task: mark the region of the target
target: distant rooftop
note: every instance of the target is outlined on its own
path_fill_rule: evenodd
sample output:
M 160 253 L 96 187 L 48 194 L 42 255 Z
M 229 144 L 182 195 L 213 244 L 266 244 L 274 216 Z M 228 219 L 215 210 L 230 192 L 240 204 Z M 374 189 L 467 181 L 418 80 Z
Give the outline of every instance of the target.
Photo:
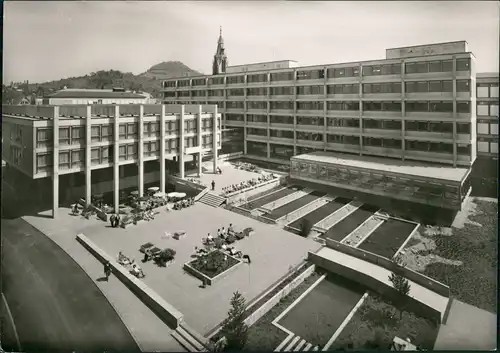
M 72 98 L 76 99 L 80 98 L 91 99 L 105 99 L 109 98 L 136 99 L 145 99 L 144 95 L 139 94 L 131 92 L 123 91 L 116 91 L 109 89 L 64 89 L 51 94 L 46 96 L 45 98 Z
M 427 164 L 422 162 L 393 160 L 385 158 L 366 156 L 360 156 L 347 154 L 326 152 L 313 152 L 313 153 L 298 155 L 291 158 L 292 160 L 320 162 L 340 165 L 348 167 L 354 167 L 395 173 L 405 175 L 410 177 L 414 176 L 437 179 L 447 181 L 460 182 L 467 174 L 468 168 L 455 168 L 448 166 L 444 166 L 433 164 Z

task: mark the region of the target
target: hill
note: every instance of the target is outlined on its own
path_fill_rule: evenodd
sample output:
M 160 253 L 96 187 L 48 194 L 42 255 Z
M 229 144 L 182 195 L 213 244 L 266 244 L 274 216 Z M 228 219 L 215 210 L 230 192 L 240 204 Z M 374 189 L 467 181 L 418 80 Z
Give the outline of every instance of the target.
M 115 87 L 121 87 L 133 91 L 139 91 L 151 93 L 156 98 L 160 98 L 161 80 L 176 77 L 203 75 L 200 73 L 191 69 L 180 61 L 167 61 L 153 66 L 145 72 L 138 75 L 136 75 L 115 70 L 101 71 L 94 72 L 84 76 L 77 77 L 73 77 L 41 83 L 27 83 L 22 84 L 17 87 L 26 96 L 32 94 L 39 96 L 43 96 L 65 87 L 70 88 L 103 89 L 109 89 Z M 13 95 L 19 95 L 19 91 L 3 86 L 2 103 L 6 104 L 10 102 Z

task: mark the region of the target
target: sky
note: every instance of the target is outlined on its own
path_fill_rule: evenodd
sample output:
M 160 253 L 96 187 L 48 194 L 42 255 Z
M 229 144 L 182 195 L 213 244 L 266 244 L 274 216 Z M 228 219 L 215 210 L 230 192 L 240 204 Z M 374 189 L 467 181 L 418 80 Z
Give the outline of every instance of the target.
M 477 1 L 370 2 L 260 1 L 185 1 L 155 1 L 89 1 L 4 1 L 3 82 L 18 81 L 42 82 L 84 75 L 95 71 L 112 69 L 138 74 L 163 61 L 180 61 L 197 71 L 210 74 L 221 25 L 230 66 L 274 60 L 297 60 L 300 66 L 383 59 L 387 48 L 453 41 L 466 40 L 475 56 L 478 72 L 497 72 L 499 67 L 499 6 L 497 2 Z

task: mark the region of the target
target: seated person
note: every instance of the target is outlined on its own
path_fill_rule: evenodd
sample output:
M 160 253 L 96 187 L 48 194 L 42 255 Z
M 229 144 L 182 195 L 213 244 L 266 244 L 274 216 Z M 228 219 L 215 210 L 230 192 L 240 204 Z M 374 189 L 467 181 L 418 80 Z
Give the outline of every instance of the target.
M 213 242 L 214 240 L 213 236 L 211 236 L 211 233 L 208 233 L 207 237 L 207 241 L 209 242 Z
M 238 257 L 242 257 L 243 255 L 241 251 L 236 251 L 235 247 L 231 247 L 228 251 L 230 255 Z
M 134 262 L 132 265 L 131 273 L 138 278 L 142 278 L 145 277 L 145 276 L 141 268 Z
M 217 232 L 217 237 L 222 237 L 222 233 L 220 229 L 218 229 Z
M 233 235 L 235 233 L 234 229 L 232 225 L 232 223 L 231 223 L 228 228 L 227 233 L 229 235 Z
M 224 227 L 222 227 L 221 232 L 224 237 L 225 235 L 226 237 L 227 233 Z
M 120 251 L 117 257 L 117 262 L 120 264 L 124 265 L 131 263 L 128 257 L 127 257 Z
M 225 251 L 226 251 L 230 248 L 225 244 L 222 244 L 221 249 Z

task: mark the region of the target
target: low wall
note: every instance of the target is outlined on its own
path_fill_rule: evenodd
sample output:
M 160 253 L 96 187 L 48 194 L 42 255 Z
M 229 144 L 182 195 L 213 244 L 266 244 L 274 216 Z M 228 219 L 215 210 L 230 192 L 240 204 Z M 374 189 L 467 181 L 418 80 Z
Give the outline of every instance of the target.
M 230 194 L 227 196 L 223 196 L 227 198 L 229 203 L 232 203 L 238 200 L 245 199 L 254 195 L 271 189 L 281 184 L 280 178 L 275 178 L 264 183 L 246 188 Z
M 170 174 L 169 178 L 172 183 L 175 183 L 176 186 L 185 187 L 189 187 L 198 191 L 203 191 L 206 187 L 206 186 L 184 179 L 181 178 Z M 182 192 L 180 189 L 176 188 L 176 192 Z
M 403 276 L 408 279 L 443 296 L 449 298 L 450 296 L 450 292 L 449 287 L 440 282 L 405 267 L 400 266 L 394 262 L 390 260 L 369 252 L 340 243 L 330 239 L 326 239 L 326 246 L 333 249 L 355 257 L 367 261 L 384 268 L 390 271 Z
M 273 308 L 280 300 L 288 295 L 292 291 L 302 283 L 308 277 L 315 271 L 316 266 L 312 265 L 288 284 L 265 303 L 244 320 L 244 323 L 249 326 L 253 325 L 256 322 Z M 290 275 L 290 277 L 293 273 L 293 271 Z M 289 277 L 287 276 L 284 280 Z
M 99 218 L 104 221 L 107 222 L 108 220 L 108 215 L 100 209 L 97 207 L 91 204 L 90 203 L 90 208 L 94 210 Z M 85 199 L 81 198 L 80 198 L 78 202 L 81 205 L 85 207 L 86 207 L 86 204 Z
M 231 257 L 237 261 L 238 261 L 236 264 L 225 271 L 216 276 L 212 278 L 209 277 L 194 268 L 190 265 L 188 264 L 193 261 L 191 261 L 183 265 L 183 269 L 190 274 L 195 277 L 199 279 L 203 282 L 209 285 L 212 285 L 219 281 L 225 277 L 230 273 L 234 271 L 243 262 L 235 258 L 228 254 L 225 254 L 229 257 Z
M 137 296 L 163 321 L 172 328 L 177 328 L 183 321 L 183 314 L 168 303 L 155 292 L 151 289 L 143 282 L 132 275 L 123 267 L 117 263 L 113 258 L 106 253 L 91 241 L 84 234 L 78 234 L 76 237 L 77 241 L 81 244 L 102 263 L 108 261 L 111 265 L 113 274 L 119 279 Z
M 400 293 L 391 286 L 381 282 L 367 274 L 352 269 L 322 257 L 309 251 L 308 256 L 309 261 L 313 262 L 317 266 L 358 283 L 374 291 L 390 301 L 396 301 L 404 299 Z M 417 313 L 440 324 L 442 319 L 442 313 L 427 305 L 407 295 L 406 310 Z

